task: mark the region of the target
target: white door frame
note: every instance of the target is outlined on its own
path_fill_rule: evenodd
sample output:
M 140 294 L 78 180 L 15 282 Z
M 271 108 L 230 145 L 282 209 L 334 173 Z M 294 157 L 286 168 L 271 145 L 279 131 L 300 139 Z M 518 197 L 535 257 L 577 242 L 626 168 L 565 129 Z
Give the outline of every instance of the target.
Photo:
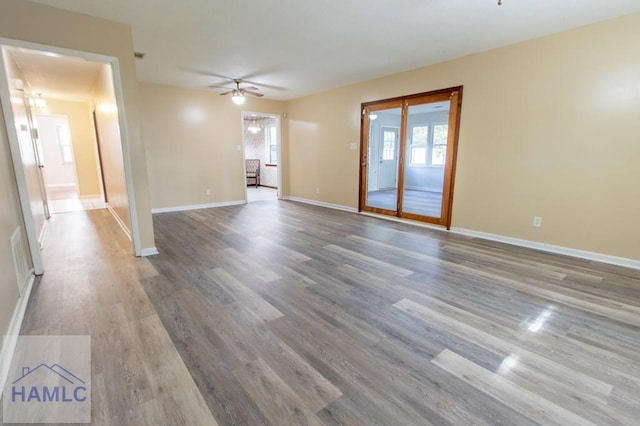
M 248 198 L 246 180 L 246 174 L 245 151 L 246 151 L 244 133 L 244 122 L 246 117 L 257 116 L 273 118 L 276 120 L 277 134 L 277 199 L 283 199 L 282 188 L 282 161 L 281 148 L 282 144 L 281 127 L 282 118 L 281 115 L 268 113 L 241 111 L 241 120 L 242 150 L 241 148 L 242 160 L 243 180 L 245 199 L 245 203 L 248 202 Z
M 112 71 L 112 78 L 118 111 L 118 117 L 129 208 L 133 248 L 136 256 L 142 255 L 134 189 L 125 111 L 123 99 L 123 91 L 118 58 L 110 56 L 12 39 L 0 37 L 0 48 L 5 47 L 24 48 L 70 56 L 80 57 L 91 61 L 104 63 L 110 66 Z M 35 230 L 24 170 L 22 164 L 17 133 L 14 125 L 15 121 L 11 104 L 7 73 L 3 55 L 0 55 L 0 99 L 4 116 L 20 202 L 22 209 L 22 214 L 35 274 L 40 276 L 44 271 L 41 254 L 37 243 L 38 239 Z

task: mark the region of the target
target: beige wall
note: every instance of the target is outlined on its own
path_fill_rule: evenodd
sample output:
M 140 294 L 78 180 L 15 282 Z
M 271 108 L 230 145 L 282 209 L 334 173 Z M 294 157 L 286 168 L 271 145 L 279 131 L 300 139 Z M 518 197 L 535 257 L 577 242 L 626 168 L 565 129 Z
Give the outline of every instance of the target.
M 94 95 L 94 102 L 96 113 L 96 123 L 101 153 L 107 202 L 131 233 L 132 229 L 124 167 L 120 128 L 118 120 L 119 116 L 112 81 L 112 73 L 110 67 L 104 65 L 97 80 Z
M 284 113 L 284 102 L 248 98 L 244 105 L 238 106 L 232 103 L 230 97 L 224 97 L 206 90 L 196 90 L 151 84 L 140 84 L 143 125 L 149 168 L 149 178 L 153 208 L 166 208 L 245 200 L 242 150 L 237 149 L 242 146 L 242 111 L 278 114 Z M 206 189 L 211 189 L 211 196 L 206 195 Z
M 92 111 L 89 102 L 70 101 L 64 100 L 47 98 L 46 113 L 54 115 L 66 115 L 68 118 L 74 154 L 75 165 L 79 189 L 79 196 L 84 197 L 95 196 L 101 194 L 95 135 L 93 124 Z
M 124 116 L 126 126 L 124 130 L 128 141 L 128 151 L 132 166 L 132 174 L 137 212 L 137 220 L 142 248 L 154 248 L 153 230 L 150 205 L 145 153 L 141 132 L 138 104 L 138 91 L 133 50 L 133 45 L 130 26 L 21 0 L 2 0 L 2 12 L 0 16 L 0 37 L 15 39 L 106 55 L 118 58 L 123 94 L 124 110 L 119 112 Z
M 638 194 L 640 146 L 640 13 L 503 48 L 295 100 L 289 103 L 289 156 L 284 175 L 290 183 L 284 194 L 354 207 L 358 204 L 358 152 L 349 150 L 348 144 L 359 140 L 359 108 L 361 102 L 370 101 L 460 85 L 464 85 L 457 173 L 453 210 L 453 226 L 640 260 L 640 225 L 640 198 Z M 543 216 L 543 228 L 532 228 L 533 215 Z

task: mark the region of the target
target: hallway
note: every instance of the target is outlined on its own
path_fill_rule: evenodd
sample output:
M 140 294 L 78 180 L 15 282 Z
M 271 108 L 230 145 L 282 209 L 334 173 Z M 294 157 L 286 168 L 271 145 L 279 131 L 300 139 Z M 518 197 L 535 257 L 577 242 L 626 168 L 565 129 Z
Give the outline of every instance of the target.
M 45 274 L 35 282 L 21 331 L 22 335 L 91 335 L 92 391 L 92 424 L 138 425 L 143 424 L 183 424 L 206 425 L 216 424 L 178 353 L 140 284 L 140 280 L 157 274 L 147 259 L 133 257 L 131 244 L 109 212 L 103 209 L 84 212 L 57 214 L 51 218 L 43 255 Z

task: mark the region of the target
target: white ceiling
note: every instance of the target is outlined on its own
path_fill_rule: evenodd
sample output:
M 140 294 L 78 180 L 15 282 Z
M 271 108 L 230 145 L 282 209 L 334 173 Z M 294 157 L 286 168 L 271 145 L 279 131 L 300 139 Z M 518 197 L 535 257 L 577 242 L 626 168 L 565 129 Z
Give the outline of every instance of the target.
M 196 88 L 222 84 L 229 78 L 243 78 L 258 86 L 267 98 L 285 100 L 431 64 L 603 20 L 640 11 L 640 0 L 505 0 L 501 7 L 496 0 L 327 0 L 320 2 L 297 0 L 190 0 L 186 1 L 164 0 L 35 0 L 42 3 L 132 25 L 135 50 L 145 52 L 147 56 L 138 62 L 138 80 Z
M 41 94 L 45 97 L 72 100 L 88 100 L 103 64 L 86 60 L 82 58 L 67 56 L 18 48 L 6 48 L 21 70 L 26 80 L 32 95 Z

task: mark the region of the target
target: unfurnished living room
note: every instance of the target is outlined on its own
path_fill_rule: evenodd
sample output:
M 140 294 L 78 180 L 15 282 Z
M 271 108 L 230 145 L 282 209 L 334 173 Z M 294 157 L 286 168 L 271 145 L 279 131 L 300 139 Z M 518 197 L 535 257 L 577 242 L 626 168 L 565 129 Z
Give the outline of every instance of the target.
M 115 425 L 498 425 L 637 425 L 640 417 L 640 67 L 640 1 L 465 0 L 337 2 L 195 0 L 187 2 L 158 1 L 0 0 L 0 378 L 2 422 Z

